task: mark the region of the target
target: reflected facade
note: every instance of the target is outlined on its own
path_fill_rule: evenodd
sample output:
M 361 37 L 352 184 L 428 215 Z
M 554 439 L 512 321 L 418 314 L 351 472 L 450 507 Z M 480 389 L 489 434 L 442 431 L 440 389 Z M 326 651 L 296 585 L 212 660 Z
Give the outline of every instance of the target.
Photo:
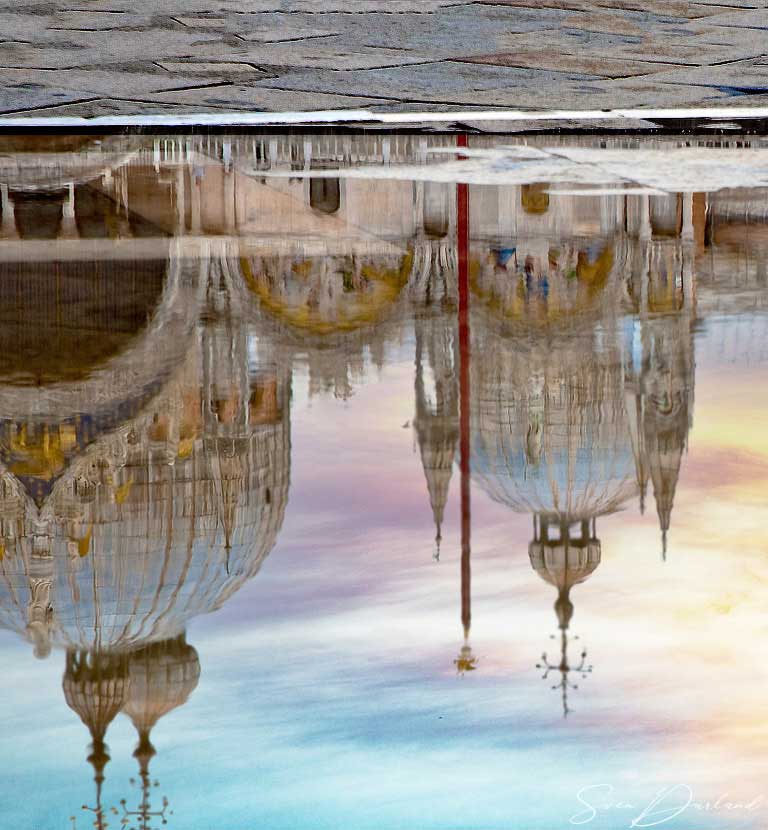
M 434 527 L 434 539 L 413 535 L 414 554 L 441 563 L 452 491 L 461 517 L 461 568 L 454 573 L 464 642 L 451 674 L 483 673 L 482 643 L 471 643 L 473 499 L 485 498 L 532 526 L 527 541 L 511 536 L 502 556 L 519 560 L 527 543 L 530 579 L 547 582 L 554 597 L 554 644 L 537 666 L 561 694 L 563 715 L 571 711 L 570 693 L 593 669 L 586 647 L 573 643 L 574 594 L 602 567 L 602 524 L 622 511 L 655 512 L 661 559 L 674 558 L 676 496 L 693 425 L 699 329 L 710 318 L 733 322 L 732 354 L 765 354 L 768 202 L 763 191 L 670 194 L 609 192 L 559 195 L 548 183 L 485 185 L 386 177 L 388 168 L 436 165 L 457 147 L 455 137 L 299 135 L 40 139 L 23 153 L 12 147 L 0 162 L 0 462 L 0 625 L 26 641 L 35 656 L 62 662 L 64 700 L 88 730 L 96 799 L 74 818 L 74 826 L 165 823 L 172 809 L 150 774 L 153 731 L 162 718 L 190 702 L 206 671 L 186 632 L 191 621 L 224 608 L 279 550 L 281 529 L 291 512 L 292 420 L 297 382 L 304 406 L 334 398 L 351 409 L 398 352 L 411 362 L 407 409 L 422 483 L 420 510 Z M 137 807 L 104 800 L 108 730 L 121 712 L 136 729 Z M 349 176 L 359 165 L 381 171 L 378 177 Z M 472 138 L 479 147 L 492 146 L 492 138 Z M 589 686 L 600 684 L 598 662 Z

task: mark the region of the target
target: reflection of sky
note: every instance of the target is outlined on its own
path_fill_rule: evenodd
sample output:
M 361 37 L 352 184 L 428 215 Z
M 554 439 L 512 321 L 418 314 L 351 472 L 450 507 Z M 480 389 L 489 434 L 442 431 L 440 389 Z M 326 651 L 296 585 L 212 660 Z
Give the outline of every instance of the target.
M 768 620 L 766 551 L 768 446 L 764 426 L 768 389 L 755 383 L 756 373 L 710 358 L 698 363 L 694 424 L 675 502 L 668 563 L 661 564 L 657 520 L 651 503 L 643 518 L 635 505 L 597 522 L 604 560 L 590 580 L 574 589 L 573 633 L 582 637 L 595 671 L 571 694 L 572 714 L 563 720 L 558 696 L 533 668 L 543 649 L 555 647 L 554 593 L 530 569 L 527 552 L 532 522 L 473 490 L 473 643 L 479 670 L 459 678 L 452 664 L 462 644 L 459 616 L 458 474 L 454 472 L 440 564 L 432 560 L 433 529 L 424 479 L 411 430 L 402 426 L 413 417 L 413 344 L 409 338 L 387 367 L 347 402 L 315 398 L 308 403 L 299 378 L 294 395 L 290 502 L 278 543 L 259 575 L 215 615 L 194 620 L 187 639 L 199 650 L 203 677 L 186 706 L 163 719 L 152 734 L 159 753 L 151 765 L 175 811 L 168 827 L 195 830 L 251 830 L 257 828 L 563 828 L 580 809 L 575 793 L 591 783 L 612 785 L 615 799 L 634 806 L 608 811 L 586 826 L 608 830 L 626 827 L 661 786 L 688 784 L 700 800 L 751 799 L 765 791 L 768 664 L 761 659 Z M 4 705 L 0 711 L 6 769 L 0 791 L 5 827 L 61 829 L 92 795 L 85 729 L 62 699 L 63 654 L 36 663 L 25 643 L 3 633 Z M 128 795 L 135 735 L 122 715 L 110 727 L 106 798 L 111 804 Z M 689 811 L 661 826 L 684 830 L 765 827 L 768 804 L 754 811 Z

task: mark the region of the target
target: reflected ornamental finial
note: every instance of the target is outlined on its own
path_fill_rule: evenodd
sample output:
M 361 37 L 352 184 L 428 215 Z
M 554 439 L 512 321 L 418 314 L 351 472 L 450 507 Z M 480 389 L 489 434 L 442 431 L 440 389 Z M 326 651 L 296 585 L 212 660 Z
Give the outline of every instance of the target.
M 466 640 L 465 643 L 461 650 L 459 655 L 454 661 L 458 674 L 463 675 L 468 672 L 475 671 L 477 668 L 478 659 L 473 653 L 471 647 Z
M 569 643 L 567 629 L 561 629 L 561 651 L 559 663 L 550 663 L 546 651 L 542 653 L 541 661 L 536 664 L 536 668 L 545 670 L 541 678 L 547 680 L 550 672 L 555 671 L 560 672 L 560 680 L 552 686 L 552 690 L 561 689 L 563 713 L 564 719 L 571 711 L 568 702 L 568 690 L 578 690 L 578 685 L 570 680 L 570 674 L 579 674 L 584 678 L 593 671 L 593 666 L 587 663 L 587 649 L 582 649 L 578 665 L 570 665 L 568 655 L 568 647 Z M 572 639 L 579 640 L 578 636 Z
M 564 718 L 571 712 L 568 702 L 568 691 L 577 689 L 578 685 L 570 679 L 571 674 L 581 674 L 583 678 L 592 673 L 593 666 L 587 663 L 587 650 L 582 648 L 579 663 L 571 665 L 568 655 L 569 637 L 568 633 L 574 610 L 570 595 L 572 587 L 587 580 L 600 564 L 601 550 L 594 519 L 577 522 L 556 519 L 550 516 L 539 516 L 534 525 L 534 539 L 529 546 L 529 554 L 532 566 L 545 581 L 557 587 L 558 593 L 554 606 L 560 632 L 560 660 L 556 663 L 549 660 L 547 652 L 543 653 L 536 668 L 544 670 L 543 678 L 547 679 L 550 673 L 556 671 L 560 673 L 560 680 L 551 689 L 561 689 Z
M 120 826 L 125 830 L 155 830 L 168 824 L 168 819 L 174 813 L 169 808 L 169 802 L 166 796 L 162 796 L 159 809 L 153 807 L 150 799 L 152 790 L 159 787 L 159 781 L 151 781 L 148 768 L 148 759 L 145 763 L 140 757 L 140 779 L 130 778 L 130 785 L 139 787 L 141 794 L 141 800 L 135 809 L 129 809 L 127 799 L 121 799 L 120 804 L 122 811 Z M 134 754 L 138 757 L 139 750 Z

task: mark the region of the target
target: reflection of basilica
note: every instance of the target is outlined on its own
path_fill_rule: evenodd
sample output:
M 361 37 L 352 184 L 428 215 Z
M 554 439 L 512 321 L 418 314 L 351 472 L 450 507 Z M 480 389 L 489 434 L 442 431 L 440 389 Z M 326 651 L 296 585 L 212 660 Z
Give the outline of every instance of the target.
M 589 670 L 585 655 L 572 663 L 567 652 L 574 586 L 587 580 L 601 562 L 598 520 L 652 491 L 665 553 L 678 479 L 692 421 L 694 373 L 693 329 L 698 305 L 727 292 L 714 276 L 701 288 L 696 273 L 710 242 L 717 205 L 698 196 L 550 196 L 545 185 L 468 188 L 467 215 L 459 215 L 455 185 L 305 176 L 356 161 L 386 164 L 426 159 L 426 137 L 195 137 L 54 147 L 0 169 L 0 316 L 0 624 L 30 640 L 38 656 L 65 649 L 64 697 L 90 730 L 98 791 L 105 775 L 107 728 L 120 711 L 136 726 L 144 812 L 148 811 L 150 732 L 160 717 L 186 702 L 201 674 L 197 654 L 184 638 L 190 618 L 217 609 L 256 572 L 275 544 L 288 499 L 292 371 L 306 366 L 311 393 L 327 391 L 346 399 L 365 377 L 366 361 L 383 366 L 386 346 L 412 324 L 415 344 L 414 426 L 439 553 L 454 465 L 496 501 L 532 517 L 531 567 L 555 589 L 560 660 L 541 665 L 560 674 L 565 708 L 570 677 Z M 477 667 L 470 647 L 469 535 L 462 556 L 464 648 L 455 663 L 462 673 Z M 471 334 L 463 353 L 457 315 L 463 301 Z M 764 271 L 764 259 L 745 273 L 751 296 Z M 738 232 L 721 216 L 717 228 L 722 239 Z M 469 232 L 468 251 L 457 242 L 462 222 Z M 470 367 L 462 394 L 460 366 Z
M 187 342 L 187 354 L 181 365 L 169 368 L 169 377 L 154 397 L 141 402 L 123 421 L 120 408 L 110 418 L 95 400 L 82 399 L 83 410 L 70 420 L 36 422 L 32 413 L 3 422 L 3 450 L 9 456 L 2 482 L 0 585 L 2 624 L 30 639 L 38 656 L 45 657 L 54 645 L 66 648 L 65 697 L 93 734 L 92 762 L 100 788 L 107 756 L 104 741 L 108 725 L 120 710 L 129 716 L 139 733 L 138 758 L 144 783 L 153 750 L 148 736 L 157 719 L 184 702 L 198 681 L 199 669 L 196 652 L 183 638 L 189 618 L 217 609 L 257 571 L 275 543 L 288 499 L 290 435 L 289 422 L 290 377 L 251 341 L 242 322 L 208 301 L 201 306 L 202 323 Z
M 539 667 L 560 673 L 564 712 L 568 713 L 567 689 L 575 687 L 569 676 L 591 672 L 583 650 L 578 664 L 568 660 L 568 632 L 573 612 L 571 589 L 588 578 L 601 563 L 601 545 L 597 532 L 597 518 L 620 510 L 637 496 L 643 511 L 648 480 L 652 483 L 665 557 L 676 486 L 692 420 L 694 371 L 693 336 L 695 305 L 692 269 L 696 214 L 691 196 L 675 199 L 671 207 L 673 231 L 657 230 L 651 220 L 671 214 L 665 202 L 655 213 L 648 197 L 587 197 L 573 216 L 563 215 L 568 203 L 546 223 L 548 213 L 537 200 L 532 203 L 534 234 L 492 243 L 489 256 L 476 262 L 472 280 L 475 293 L 472 352 L 483 357 L 472 363 L 472 476 L 490 497 L 518 512 L 533 515 L 533 537 L 528 550 L 533 569 L 557 590 L 556 610 L 562 651 L 558 662 L 551 663 L 545 653 Z
M 490 496 L 516 510 L 563 523 L 593 522 L 595 517 L 616 511 L 639 491 L 641 502 L 650 476 L 663 535 L 668 530 L 681 457 L 691 423 L 694 366 L 692 345 L 694 302 L 690 254 L 685 248 L 653 250 L 654 243 L 614 232 L 605 242 L 571 241 L 548 251 L 544 275 L 538 272 L 542 258 L 521 254 L 530 263 L 518 277 L 497 266 L 478 276 L 477 320 L 473 328 L 473 350 L 485 357 L 473 368 L 473 473 Z M 574 250 L 571 262 L 594 262 L 594 268 L 562 268 L 561 255 L 568 247 Z M 513 297 L 509 304 L 496 302 L 501 271 Z
M 114 202 L 91 215 L 101 220 L 96 239 L 114 216 L 118 234 L 153 238 L 153 248 L 93 254 L 85 207 L 95 199 L 90 188 L 79 185 L 62 190 L 74 195 L 76 228 L 55 256 L 41 262 L 3 257 L 4 292 L 24 305 L 4 303 L 4 314 L 17 322 L 4 352 L 0 390 L 0 494 L 0 624 L 30 640 L 38 657 L 46 657 L 54 646 L 66 650 L 63 695 L 92 734 L 90 759 L 96 780 L 95 826 L 107 826 L 101 791 L 107 760 L 106 731 L 120 711 L 136 728 L 141 795 L 136 811 L 121 803 L 119 815 L 145 826 L 151 815 L 164 816 L 165 806 L 152 802 L 149 762 L 154 753 L 149 734 L 159 719 L 185 702 L 197 684 L 200 668 L 196 650 L 185 641 L 185 629 L 191 617 L 215 610 L 256 573 L 274 545 L 287 505 L 290 461 L 290 372 L 274 358 L 269 342 L 250 333 L 228 280 L 226 249 L 205 247 L 189 251 Z M 27 219 L 20 222 L 20 196 L 3 189 L 6 229 L 12 199 L 17 236 L 28 239 L 26 228 L 41 229 L 62 189 L 25 184 Z
M 468 430 L 471 476 L 492 499 L 533 517 L 534 531 L 529 551 L 532 568 L 558 590 L 557 613 L 562 652 L 559 663 L 545 667 L 559 670 L 566 709 L 569 673 L 586 669 L 585 656 L 572 665 L 567 655 L 568 630 L 573 612 L 570 588 L 587 579 L 600 563 L 601 549 L 596 519 L 619 510 L 639 495 L 642 509 L 649 478 L 658 512 L 664 552 L 682 455 L 687 443 L 693 404 L 693 339 L 692 242 L 670 240 L 660 232 L 638 233 L 632 217 L 653 214 L 650 200 L 632 197 L 566 200 L 550 215 L 548 196 L 539 188 L 469 188 L 470 249 L 463 278 L 456 258 L 444 270 L 433 269 L 432 282 L 440 272 L 469 285 L 471 340 L 466 354 L 460 354 L 454 312 L 458 287 L 454 287 L 444 314 L 434 314 L 442 301 L 424 304 L 422 296 L 440 295 L 427 279 L 413 309 L 416 357 L 416 431 L 439 541 L 452 472 L 463 428 Z M 477 668 L 470 646 L 469 563 L 462 561 L 462 620 L 466 641 L 455 663 L 461 673 Z M 468 420 L 461 424 L 458 365 L 471 357 Z

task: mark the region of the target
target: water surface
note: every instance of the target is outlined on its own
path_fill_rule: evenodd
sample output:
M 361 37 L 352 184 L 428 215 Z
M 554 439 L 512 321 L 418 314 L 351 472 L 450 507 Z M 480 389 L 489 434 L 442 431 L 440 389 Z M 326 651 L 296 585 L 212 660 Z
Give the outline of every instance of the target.
M 0 160 L 0 652 L 5 671 L 0 716 L 6 769 L 0 789 L 4 825 L 30 830 L 169 826 L 191 830 L 533 828 L 663 826 L 683 830 L 762 829 L 768 820 L 764 640 L 768 627 L 766 372 L 768 360 L 768 189 L 766 145 L 759 140 L 497 140 L 486 136 L 274 135 L 6 140 Z

